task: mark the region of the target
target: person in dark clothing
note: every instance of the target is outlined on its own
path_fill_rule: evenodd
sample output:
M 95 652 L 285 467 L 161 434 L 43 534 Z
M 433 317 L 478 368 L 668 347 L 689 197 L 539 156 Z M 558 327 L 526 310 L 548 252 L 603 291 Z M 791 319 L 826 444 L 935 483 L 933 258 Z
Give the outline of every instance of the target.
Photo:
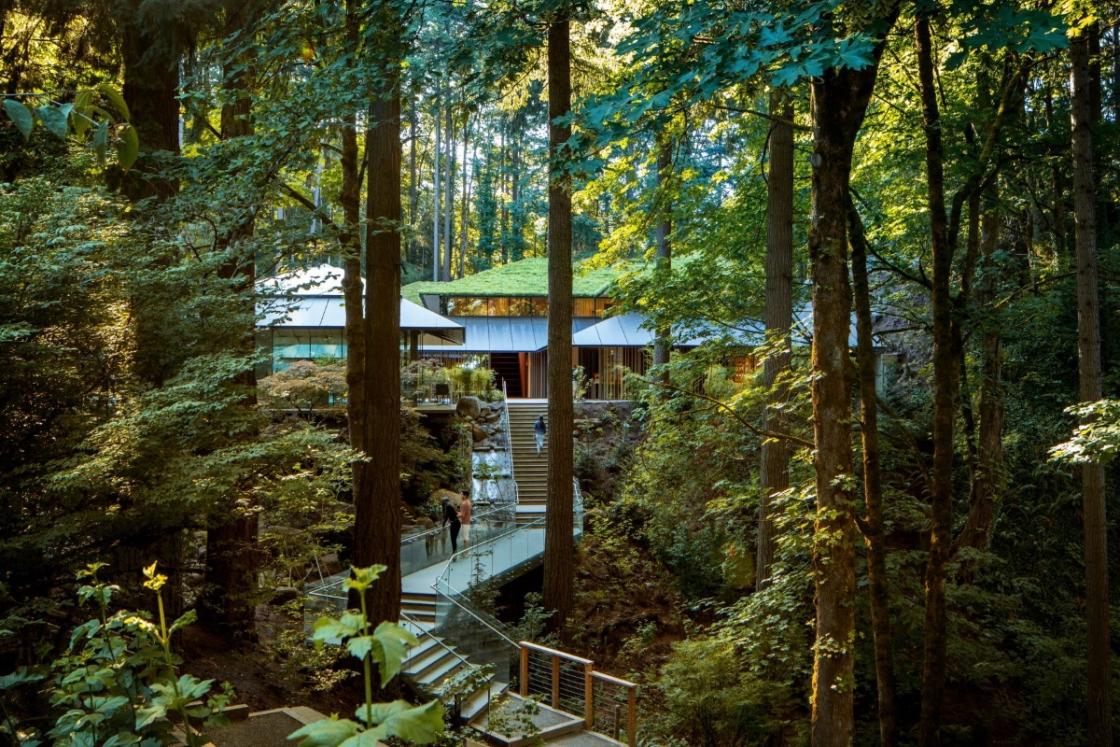
M 545 440 L 547 432 L 547 427 L 543 415 L 538 417 L 537 421 L 535 422 L 534 427 L 537 454 L 540 454 L 545 444 Z
M 461 522 L 457 511 L 448 498 L 444 497 L 442 501 L 443 511 L 442 527 L 450 524 L 450 533 L 453 553 L 457 552 L 457 544 L 458 538 L 461 528 Z

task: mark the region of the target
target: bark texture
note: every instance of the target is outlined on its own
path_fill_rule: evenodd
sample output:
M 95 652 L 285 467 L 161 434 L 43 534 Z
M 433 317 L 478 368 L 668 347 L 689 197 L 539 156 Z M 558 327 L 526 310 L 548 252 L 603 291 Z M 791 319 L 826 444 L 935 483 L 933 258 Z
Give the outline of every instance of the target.
M 778 89 L 771 93 L 770 102 L 771 124 L 769 146 L 765 305 L 764 321 L 767 337 L 782 338 L 782 350 L 766 357 L 763 366 L 763 385 L 769 392 L 769 405 L 764 416 L 764 429 L 775 433 L 784 433 L 788 424 L 779 407 L 789 393 L 774 384 L 790 364 L 790 331 L 792 324 L 793 226 L 794 144 L 792 127 L 793 105 L 788 92 Z M 774 552 L 774 529 L 770 506 L 773 495 L 789 488 L 789 444 L 783 440 L 765 439 L 760 449 L 760 502 L 756 557 L 757 588 L 764 586 L 770 578 Z
M 940 729 L 946 665 L 946 625 L 945 586 L 952 541 L 952 493 L 954 402 L 957 370 L 952 331 L 952 302 L 950 291 L 953 251 L 946 211 L 941 123 L 935 85 L 929 17 L 921 12 L 914 23 L 926 144 L 927 193 L 933 258 L 932 301 L 933 331 L 933 439 L 934 449 L 932 479 L 930 547 L 925 580 L 925 625 L 921 716 L 919 734 L 920 744 L 929 747 L 940 744 Z
M 350 447 L 359 452 L 366 452 L 366 436 L 365 432 L 366 410 L 365 359 L 366 355 L 364 302 L 361 270 L 360 203 L 361 199 L 360 166 L 356 111 L 344 114 L 341 136 L 342 146 L 341 165 L 342 179 L 340 195 L 344 223 L 339 236 L 343 256 L 343 287 L 347 349 L 346 371 L 347 393 L 347 414 Z M 368 481 L 369 463 L 356 460 L 352 466 L 352 497 L 356 505 L 369 503 Z M 358 0 L 347 0 L 347 43 L 350 49 L 357 50 L 359 46 Z
M 660 137 L 658 142 L 657 163 L 658 200 L 661 216 L 656 225 L 655 232 L 656 257 L 655 264 L 657 272 L 667 274 L 671 271 L 672 249 L 671 243 L 672 219 L 672 198 L 668 191 L 672 167 L 672 155 L 673 147 L 672 140 L 667 137 Z M 663 365 L 669 363 L 671 339 L 668 326 L 660 326 L 655 337 L 653 356 L 653 365 Z
M 857 366 L 859 387 L 863 483 L 866 518 L 863 534 L 867 553 L 868 588 L 873 635 L 879 716 L 880 744 L 889 747 L 898 743 L 897 716 L 895 702 L 896 684 L 893 657 L 893 635 L 889 606 L 889 585 L 886 568 L 886 546 L 883 513 L 883 499 L 878 419 L 878 400 L 876 376 L 876 355 L 873 348 L 873 323 L 867 265 L 867 244 L 862 222 L 854 204 L 849 203 L 849 222 L 854 305 L 857 322 Z
M 816 615 L 816 633 L 812 687 L 812 743 L 817 747 L 850 745 L 853 737 L 855 537 L 850 397 L 851 375 L 848 348 L 851 306 L 851 292 L 848 279 L 846 221 L 849 179 L 855 138 L 864 116 L 877 73 L 877 64 L 859 71 L 830 69 L 812 84 L 812 109 L 814 134 L 812 220 L 809 243 L 813 290 L 812 398 L 817 504 L 814 526 L 813 562 Z
M 1092 119 L 1089 38 L 1083 34 L 1070 40 L 1071 75 L 1071 138 L 1077 279 L 1079 377 L 1079 395 L 1082 402 L 1098 401 L 1102 394 L 1097 255 L 1096 192 L 1093 169 Z M 1085 542 L 1086 610 L 1088 626 L 1088 722 L 1090 745 L 1112 745 L 1108 587 L 1107 529 L 1105 505 L 1105 474 L 1102 464 L 1086 464 L 1082 468 L 1083 514 Z
M 564 169 L 562 147 L 571 136 L 571 127 L 556 120 L 569 114 L 571 103 L 570 55 L 570 23 L 565 9 L 561 9 L 548 26 L 548 92 L 549 114 L 548 264 L 549 282 L 548 313 L 548 485 L 543 594 L 544 607 L 556 611 L 550 623 L 557 626 L 564 623 L 572 607 L 574 572 L 573 507 L 573 475 L 572 298 L 572 228 L 570 180 Z
M 200 620 L 210 628 L 237 637 L 253 637 L 255 629 L 255 594 L 259 555 L 257 546 L 258 515 L 249 497 L 231 498 L 230 502 L 219 506 L 209 520 L 206 542 L 206 563 L 204 591 L 199 607 Z M 255 313 L 254 291 L 256 278 L 254 256 L 239 245 L 251 238 L 254 228 L 253 212 L 249 206 L 231 206 L 241 211 L 219 241 L 219 246 L 232 254 L 223 269 L 223 276 L 235 280 L 237 292 L 243 294 L 245 304 L 244 317 L 251 320 Z M 230 61 L 233 67 L 224 78 L 229 100 L 222 108 L 220 118 L 220 136 L 224 141 L 251 135 L 253 131 L 251 104 L 252 61 L 247 54 Z M 227 5 L 224 26 L 224 36 L 242 33 L 252 24 L 253 4 L 237 2 Z M 250 367 L 236 378 L 236 384 L 245 389 L 246 406 L 253 407 L 256 402 L 256 372 Z M 251 355 L 255 347 L 254 329 L 250 326 L 240 342 L 242 352 Z
M 382 2 L 371 20 L 379 29 L 377 49 L 383 63 L 378 92 L 370 108 L 366 143 L 367 159 L 367 209 L 365 325 L 366 337 L 365 385 L 367 406 L 365 427 L 368 462 L 368 500 L 356 504 L 355 558 L 359 567 L 382 563 L 387 569 L 369 591 L 368 606 L 371 621 L 399 620 L 401 585 L 400 556 L 401 522 L 400 480 L 400 330 L 399 307 L 401 266 L 400 247 L 401 207 L 400 76 L 402 23 L 394 3 Z

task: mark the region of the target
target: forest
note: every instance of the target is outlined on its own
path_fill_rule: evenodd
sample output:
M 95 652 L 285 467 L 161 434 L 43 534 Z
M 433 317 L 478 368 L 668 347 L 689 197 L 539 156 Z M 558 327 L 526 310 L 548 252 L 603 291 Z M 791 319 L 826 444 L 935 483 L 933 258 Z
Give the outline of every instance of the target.
M 662 747 L 1120 744 L 1112 718 L 1120 693 L 1110 621 L 1120 612 L 1115 504 L 1120 475 L 1120 242 L 1120 2 L 1091 0 L 0 0 L 0 745 L 618 745 Z

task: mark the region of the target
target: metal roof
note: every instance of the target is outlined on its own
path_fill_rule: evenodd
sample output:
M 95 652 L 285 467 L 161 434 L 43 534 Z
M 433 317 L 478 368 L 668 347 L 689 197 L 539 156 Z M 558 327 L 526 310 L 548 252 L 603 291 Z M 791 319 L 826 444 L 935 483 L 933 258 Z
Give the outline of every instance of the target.
M 283 328 L 345 328 L 345 310 L 341 287 L 342 271 L 328 264 L 287 273 L 260 281 L 257 288 L 260 295 L 257 305 L 258 327 Z M 464 337 L 463 325 L 401 297 L 400 302 L 400 326 L 402 330 L 423 332 L 448 342 L 462 344 Z
M 548 319 L 540 317 L 499 317 L 464 316 L 451 318 L 465 328 L 465 343 L 456 345 L 421 345 L 421 350 L 474 353 L 497 352 L 536 352 L 547 347 Z M 573 324 L 573 337 L 585 328 L 594 323 L 595 319 L 574 319 Z
M 653 344 L 655 334 L 646 317 L 638 313 L 627 313 L 606 318 L 593 325 L 573 334 L 573 347 L 645 347 Z M 758 346 L 765 341 L 764 324 L 758 320 L 749 320 L 732 326 L 708 322 L 696 323 L 674 330 L 674 345 L 680 347 L 693 347 L 716 340 L 728 340 L 741 346 Z M 792 334 L 794 343 L 807 345 L 811 343 L 812 321 L 812 308 L 806 305 L 795 310 Z M 853 314 L 848 344 L 854 348 L 856 344 L 855 319 Z

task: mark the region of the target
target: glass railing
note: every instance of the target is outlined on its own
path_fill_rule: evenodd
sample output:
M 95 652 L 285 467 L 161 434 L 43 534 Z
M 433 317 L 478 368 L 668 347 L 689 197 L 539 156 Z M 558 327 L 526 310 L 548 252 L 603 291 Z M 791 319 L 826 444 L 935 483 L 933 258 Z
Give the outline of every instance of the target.
M 449 526 L 438 526 L 401 539 L 401 570 L 402 576 L 448 561 L 454 555 Z M 507 531 L 516 521 L 515 505 L 504 501 L 489 503 L 475 500 L 472 514 L 472 521 L 469 532 L 472 544 L 482 542 Z M 462 532 L 459 537 L 459 549 L 463 548 L 466 543 Z
M 476 536 L 470 545 L 452 556 L 432 586 L 437 598 L 435 631 L 473 662 L 492 665 L 498 677 L 509 683 L 516 672 L 515 666 L 518 654 L 517 634 L 495 616 L 494 601 L 498 587 L 505 581 L 541 559 L 544 553 L 546 520 L 541 518 L 484 539 Z M 577 481 L 573 483 L 573 535 L 577 540 L 583 533 L 583 498 Z

